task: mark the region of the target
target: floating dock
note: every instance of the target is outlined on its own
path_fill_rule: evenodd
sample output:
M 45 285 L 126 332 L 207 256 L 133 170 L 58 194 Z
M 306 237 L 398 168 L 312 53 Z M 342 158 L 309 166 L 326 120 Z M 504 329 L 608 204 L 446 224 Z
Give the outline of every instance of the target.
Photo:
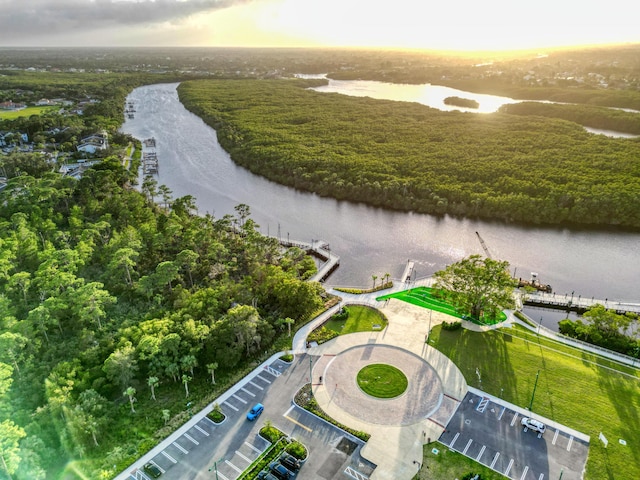
M 144 152 L 142 160 L 143 164 L 143 171 L 145 175 L 150 174 L 158 174 L 158 163 L 157 154 L 154 152 Z
M 593 306 L 597 304 L 603 305 L 608 310 L 613 310 L 619 314 L 631 313 L 640 314 L 640 303 L 621 302 L 616 300 L 588 298 L 585 298 L 579 295 L 569 294 L 559 295 L 559 294 L 540 292 L 534 292 L 523 295 L 523 304 L 530 306 L 583 313 Z

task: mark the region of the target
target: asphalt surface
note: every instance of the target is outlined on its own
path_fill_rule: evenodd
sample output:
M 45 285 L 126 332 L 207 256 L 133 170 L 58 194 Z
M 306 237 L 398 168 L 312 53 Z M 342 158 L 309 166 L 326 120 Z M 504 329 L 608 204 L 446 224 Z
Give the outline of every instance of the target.
M 533 414 L 526 414 L 547 424 L 546 432 L 542 435 L 530 430 L 525 431 L 520 422 L 526 412 L 512 410 L 497 399 L 485 397 L 469 392 L 461 403 L 439 440 L 442 444 L 471 458 L 512 479 L 525 480 L 544 480 L 549 479 L 578 480 L 582 479 L 589 447 L 588 442 L 576 437 L 571 430 L 549 425 L 547 420 Z

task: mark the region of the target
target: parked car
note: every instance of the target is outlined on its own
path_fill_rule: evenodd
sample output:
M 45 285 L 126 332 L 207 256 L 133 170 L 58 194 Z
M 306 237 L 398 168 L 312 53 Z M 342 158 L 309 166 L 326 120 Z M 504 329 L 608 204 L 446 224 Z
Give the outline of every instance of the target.
M 280 463 L 293 472 L 298 472 L 301 466 L 300 460 L 293 456 L 285 452 L 279 458 Z
M 247 414 L 247 418 L 249 421 L 253 421 L 257 419 L 263 411 L 264 407 L 261 403 L 257 403 L 257 404 L 253 406 L 249 412 Z
M 276 477 L 271 473 L 267 471 L 260 471 L 257 478 L 260 480 L 278 480 L 278 478 Z
M 288 480 L 294 478 L 295 474 L 289 470 L 283 465 L 277 461 L 269 463 L 269 469 L 272 474 L 281 480 Z
M 537 420 L 527 417 L 522 417 L 521 424 L 526 428 L 542 434 L 545 432 L 546 428 L 545 424 Z
M 162 471 L 159 468 L 159 467 L 154 464 L 149 462 L 145 464 L 143 468 L 145 472 L 146 473 L 150 475 L 151 477 L 156 478 L 160 477 L 162 475 Z

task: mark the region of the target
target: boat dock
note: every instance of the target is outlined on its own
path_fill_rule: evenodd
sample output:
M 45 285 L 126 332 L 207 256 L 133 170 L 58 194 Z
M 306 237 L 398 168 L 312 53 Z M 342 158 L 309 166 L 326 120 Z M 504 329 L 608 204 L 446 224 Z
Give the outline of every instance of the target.
M 408 259 L 403 273 L 401 277 L 401 282 L 404 283 L 409 282 L 414 272 L 414 262 L 409 259 Z
M 329 244 L 320 240 L 313 240 L 312 243 L 279 239 L 280 244 L 287 247 L 291 247 L 295 246 L 304 250 L 309 254 L 320 259 L 323 263 L 318 269 L 317 273 L 308 280 L 322 282 L 340 265 L 340 257 L 331 252 Z
M 640 314 L 640 303 L 622 302 L 616 300 L 588 298 L 583 297 L 579 295 L 569 294 L 560 295 L 554 293 L 534 292 L 523 295 L 523 304 L 530 306 L 583 313 L 593 306 L 597 304 L 603 305 L 608 310 L 613 310 L 620 314 L 631 313 Z
M 143 164 L 143 171 L 145 175 L 150 174 L 158 174 L 158 163 L 157 154 L 154 152 L 144 152 L 142 160 Z
M 150 138 L 146 139 L 143 142 L 144 146 L 148 148 L 155 148 L 156 144 L 155 136 Z

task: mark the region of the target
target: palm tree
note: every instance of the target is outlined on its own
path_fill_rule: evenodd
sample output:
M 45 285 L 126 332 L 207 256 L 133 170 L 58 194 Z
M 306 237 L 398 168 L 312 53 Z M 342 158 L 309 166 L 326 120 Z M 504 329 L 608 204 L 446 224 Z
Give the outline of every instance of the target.
M 134 404 L 136 400 L 134 397 L 135 393 L 136 393 L 136 389 L 132 387 L 128 387 L 123 394 L 124 396 L 128 396 L 129 398 L 132 413 L 135 413 Z
M 155 393 L 155 387 L 159 384 L 159 380 L 158 377 L 153 376 L 149 376 L 151 377 L 148 377 L 148 384 L 151 389 L 151 397 L 154 401 L 156 400 Z
M 376 281 L 378 277 L 377 275 L 372 275 L 373 283 L 373 287 L 375 290 L 376 282 Z
M 212 384 L 215 384 L 215 380 L 214 373 L 217 368 L 218 368 L 218 363 L 216 362 L 212 362 L 214 363 L 207 364 L 206 367 L 208 371 L 211 375 L 212 379 Z
M 182 381 L 185 387 L 186 397 L 190 396 L 189 395 L 188 384 L 188 382 L 192 380 L 192 377 L 191 377 L 187 375 L 182 375 Z

